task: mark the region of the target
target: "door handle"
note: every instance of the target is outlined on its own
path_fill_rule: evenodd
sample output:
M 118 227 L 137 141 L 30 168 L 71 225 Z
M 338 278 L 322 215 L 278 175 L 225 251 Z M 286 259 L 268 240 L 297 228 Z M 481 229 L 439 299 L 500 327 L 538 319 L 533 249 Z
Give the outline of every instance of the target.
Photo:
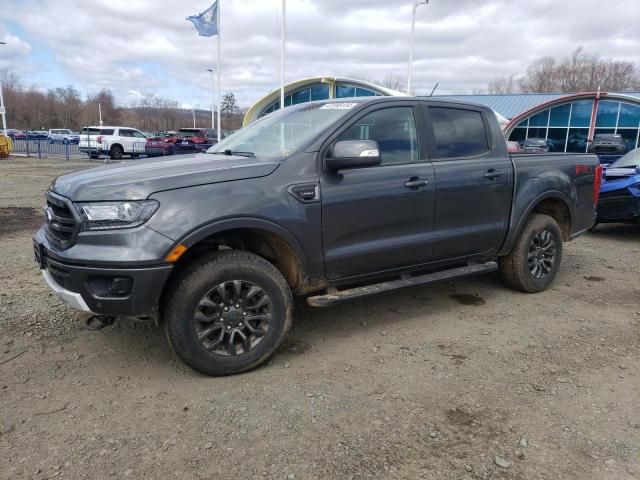
M 484 175 L 485 178 L 490 179 L 494 179 L 501 176 L 504 173 L 501 171 L 496 171 L 493 169 L 489 169 Z
M 413 177 L 403 184 L 407 188 L 415 189 L 420 187 L 425 186 L 429 183 L 427 179 L 421 179 L 417 177 Z

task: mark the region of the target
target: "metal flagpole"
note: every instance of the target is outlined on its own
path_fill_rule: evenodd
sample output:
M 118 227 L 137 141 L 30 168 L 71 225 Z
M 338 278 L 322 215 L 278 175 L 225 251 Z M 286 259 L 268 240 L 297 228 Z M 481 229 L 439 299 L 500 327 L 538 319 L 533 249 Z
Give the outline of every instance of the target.
M 286 17 L 285 13 L 286 5 L 286 0 L 282 0 L 281 7 L 282 5 L 282 27 L 281 36 L 280 55 L 281 59 L 280 70 L 280 107 L 281 109 L 285 108 L 284 79 L 285 79 L 285 46 L 286 24 Z
M 221 73 L 221 33 L 220 28 L 221 6 L 221 0 L 218 0 L 217 15 L 217 82 L 218 103 L 217 122 L 218 120 L 217 131 L 217 139 L 219 143 L 221 140 Z
M 212 69 L 207 69 L 208 72 L 211 72 L 212 76 L 212 81 L 211 102 L 211 129 L 215 131 L 215 101 L 216 83 L 215 68 L 210 68 Z
M 6 108 L 4 102 L 3 94 L 2 89 L 2 85 L 0 81 L 0 115 L 2 119 L 3 134 L 6 138 L 7 137 L 6 114 Z M 2 41 L 0 41 L 0 45 L 6 45 L 6 42 Z
M 412 13 L 411 36 L 410 44 L 409 63 L 408 68 L 407 91 L 407 95 L 412 95 L 412 77 L 413 61 L 414 53 L 415 33 L 415 29 L 416 13 L 418 5 L 424 4 L 424 5 L 428 4 L 428 0 L 419 1 L 415 0 L 413 2 Z

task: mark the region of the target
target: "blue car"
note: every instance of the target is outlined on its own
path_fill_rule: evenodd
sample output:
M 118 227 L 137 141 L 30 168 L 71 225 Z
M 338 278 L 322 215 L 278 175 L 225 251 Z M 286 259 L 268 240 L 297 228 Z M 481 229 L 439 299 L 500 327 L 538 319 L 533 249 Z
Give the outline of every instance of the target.
M 640 147 L 628 153 L 610 165 L 605 168 L 600 191 L 600 197 L 597 209 L 597 223 L 640 223 Z

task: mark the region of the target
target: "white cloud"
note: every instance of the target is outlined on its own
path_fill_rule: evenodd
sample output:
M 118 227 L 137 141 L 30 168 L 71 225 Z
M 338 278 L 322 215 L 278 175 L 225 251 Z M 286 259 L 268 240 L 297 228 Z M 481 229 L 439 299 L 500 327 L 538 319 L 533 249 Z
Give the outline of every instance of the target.
M 91 91 L 105 87 L 111 89 L 122 98 L 134 99 L 137 94 L 154 93 L 191 105 L 209 103 L 211 76 L 206 70 L 215 61 L 216 39 L 199 37 L 186 17 L 204 10 L 210 0 L 187 2 L 179 0 L 95 0 L 89 5 L 78 0 L 10 0 L 13 5 L 4 12 L 27 33 L 23 39 L 11 34 L 12 54 L 2 53 L 0 65 L 18 67 L 31 48 L 29 43 L 36 39 L 52 49 L 55 61 L 80 90 Z M 581 44 L 587 52 L 640 63 L 640 33 L 634 20 L 640 19 L 640 1 L 622 0 L 607 5 L 595 0 L 531 0 L 527 2 L 509 0 L 478 2 L 474 0 L 432 0 L 418 10 L 414 80 L 418 93 L 429 91 L 436 82 L 440 82 L 439 93 L 466 92 L 483 87 L 495 76 L 522 72 L 530 61 L 543 55 L 564 56 Z M 406 76 L 411 4 L 409 0 L 288 0 L 287 5 L 287 81 L 315 75 L 357 76 L 370 79 L 382 79 L 389 73 Z M 234 91 L 245 106 L 278 86 L 278 0 L 221 0 L 223 61 L 222 72 L 223 89 Z

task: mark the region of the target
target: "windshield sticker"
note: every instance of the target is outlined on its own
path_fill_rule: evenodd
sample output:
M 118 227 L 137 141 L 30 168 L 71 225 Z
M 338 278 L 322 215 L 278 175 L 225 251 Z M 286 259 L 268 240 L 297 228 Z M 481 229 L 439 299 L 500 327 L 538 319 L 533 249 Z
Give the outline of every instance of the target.
M 344 110 L 348 110 L 353 108 L 358 104 L 356 103 L 328 103 L 319 108 L 321 109 L 327 109 Z

